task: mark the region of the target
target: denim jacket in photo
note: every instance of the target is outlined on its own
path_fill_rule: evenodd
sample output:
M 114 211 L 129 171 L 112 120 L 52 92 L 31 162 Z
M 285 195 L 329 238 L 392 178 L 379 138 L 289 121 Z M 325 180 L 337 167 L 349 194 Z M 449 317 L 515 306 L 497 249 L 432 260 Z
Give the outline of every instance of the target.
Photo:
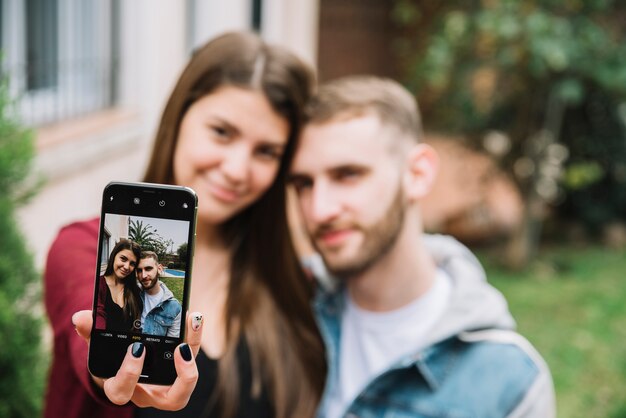
M 180 324 L 182 307 L 180 303 L 174 296 L 164 283 L 158 282 L 164 292 L 162 301 L 147 314 L 142 325 L 142 333 L 152 335 L 176 337 L 180 336 Z M 145 292 L 141 292 L 141 297 L 145 306 Z

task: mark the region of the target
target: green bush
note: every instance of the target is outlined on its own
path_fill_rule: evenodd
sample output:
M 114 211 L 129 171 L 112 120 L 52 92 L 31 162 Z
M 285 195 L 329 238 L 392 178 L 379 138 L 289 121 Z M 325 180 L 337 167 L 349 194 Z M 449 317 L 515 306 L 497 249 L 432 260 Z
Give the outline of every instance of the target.
M 25 182 L 34 153 L 33 134 L 15 122 L 5 80 L 0 80 L 0 338 L 2 342 L 0 355 L 0 417 L 36 417 L 40 414 L 44 384 L 45 363 L 41 345 L 42 316 L 32 311 L 40 299 L 38 283 L 39 277 L 35 269 L 32 256 L 27 249 L 25 240 L 15 220 L 15 207 L 25 200 Z
M 518 267 L 528 262 L 536 251 L 546 213 L 554 213 L 569 218 L 595 231 L 614 222 L 626 222 L 626 167 L 624 163 L 626 145 L 626 27 L 623 23 L 626 2 L 613 0 L 563 1 L 557 0 L 433 1 L 421 0 L 395 0 L 391 16 L 401 32 L 393 47 L 403 70 L 403 82 L 418 95 L 427 129 L 462 134 L 470 143 L 491 153 L 515 182 L 526 204 L 522 224 L 512 235 L 506 254 L 507 264 Z

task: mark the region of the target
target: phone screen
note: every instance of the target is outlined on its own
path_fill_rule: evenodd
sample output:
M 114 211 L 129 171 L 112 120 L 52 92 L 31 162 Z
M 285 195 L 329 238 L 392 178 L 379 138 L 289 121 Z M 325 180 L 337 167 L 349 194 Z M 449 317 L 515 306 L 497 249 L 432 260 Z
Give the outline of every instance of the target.
M 116 374 L 130 344 L 140 341 L 145 345 L 146 355 L 140 381 L 159 384 L 171 384 L 176 376 L 173 361 L 174 350 L 184 339 L 191 274 L 197 204 L 196 194 L 190 188 L 142 183 L 110 183 L 104 190 L 103 196 L 94 291 L 93 322 L 89 354 L 89 369 L 95 376 L 110 377 Z

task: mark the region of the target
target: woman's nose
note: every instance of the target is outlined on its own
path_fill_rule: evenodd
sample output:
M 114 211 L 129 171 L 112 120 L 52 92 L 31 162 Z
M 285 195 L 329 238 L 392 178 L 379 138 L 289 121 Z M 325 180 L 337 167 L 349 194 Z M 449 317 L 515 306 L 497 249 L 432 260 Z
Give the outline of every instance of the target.
M 250 153 L 247 147 L 241 146 L 239 147 L 235 147 L 228 152 L 223 161 L 222 166 L 223 171 L 228 180 L 234 183 L 242 182 L 246 180 L 250 166 Z

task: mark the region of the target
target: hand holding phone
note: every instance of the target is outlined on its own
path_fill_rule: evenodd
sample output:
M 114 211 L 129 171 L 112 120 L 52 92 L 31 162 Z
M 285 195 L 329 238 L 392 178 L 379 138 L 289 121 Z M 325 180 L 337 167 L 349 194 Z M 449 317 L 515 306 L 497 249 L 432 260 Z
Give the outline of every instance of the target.
M 145 357 L 145 348 L 138 358 L 133 353 L 133 345 L 129 346 L 128 350 L 120 367 L 115 376 L 108 379 L 99 378 L 92 375 L 94 382 L 102 389 L 109 400 L 118 405 L 123 405 L 130 401 L 140 407 L 153 407 L 164 410 L 179 410 L 185 406 L 195 387 L 198 376 L 196 364 L 194 360 L 199 350 L 202 333 L 202 318 L 200 313 L 192 313 L 187 319 L 187 325 L 186 344 L 192 356 L 186 358 L 185 349 L 183 345 L 176 349 L 173 358 L 176 372 L 178 376 L 171 386 L 139 384 L 138 381 L 142 370 Z M 92 311 L 79 311 L 73 315 L 72 320 L 79 335 L 89 342 L 93 323 Z
M 92 375 L 104 379 L 114 377 L 126 362 L 137 363 L 128 359 L 127 350 L 132 344 L 135 348 L 135 357 L 144 359 L 138 382 L 168 385 L 173 384 L 177 376 L 174 361 L 176 347 L 184 341 L 186 329 L 186 316 L 191 279 L 197 207 L 197 198 L 194 191 L 185 187 L 143 183 L 122 183 L 114 182 L 107 185 L 103 192 L 93 304 L 88 366 Z

